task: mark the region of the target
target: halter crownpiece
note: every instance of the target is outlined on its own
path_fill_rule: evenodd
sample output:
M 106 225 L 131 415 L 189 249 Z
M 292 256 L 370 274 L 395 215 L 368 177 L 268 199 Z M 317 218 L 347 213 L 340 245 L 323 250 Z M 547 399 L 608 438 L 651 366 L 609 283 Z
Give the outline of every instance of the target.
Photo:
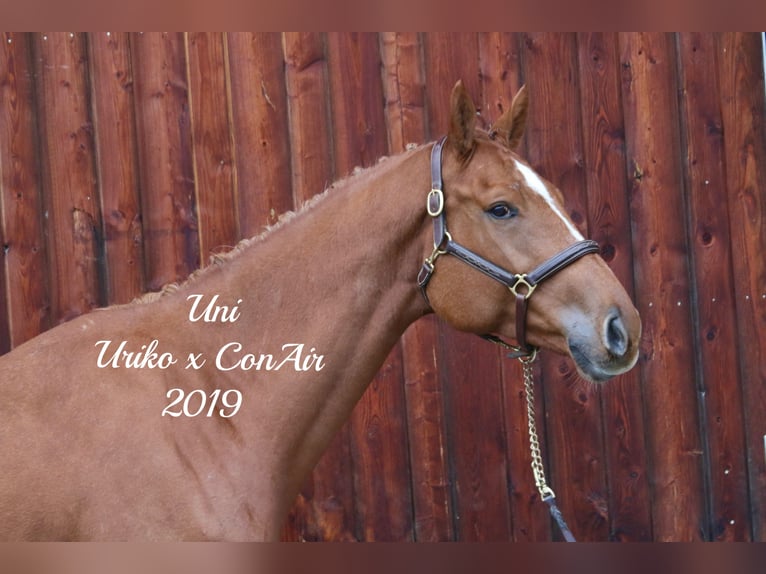
M 427 285 L 435 270 L 435 262 L 440 255 L 450 254 L 493 279 L 508 287 L 516 300 L 516 337 L 518 346 L 509 345 L 493 335 L 484 335 L 485 338 L 508 347 L 514 351 L 511 356 L 516 358 L 533 357 L 537 349 L 526 341 L 526 324 L 527 302 L 540 283 L 586 255 L 599 252 L 598 244 L 591 240 L 582 240 L 572 244 L 541 264 L 529 273 L 515 274 L 508 271 L 457 243 L 453 240 L 447 229 L 442 173 L 442 152 L 446 137 L 435 143 L 431 153 L 431 173 L 432 187 L 427 197 L 427 211 L 433 222 L 433 251 L 423 264 L 418 275 L 418 284 L 426 301 L 430 303 L 427 296 Z

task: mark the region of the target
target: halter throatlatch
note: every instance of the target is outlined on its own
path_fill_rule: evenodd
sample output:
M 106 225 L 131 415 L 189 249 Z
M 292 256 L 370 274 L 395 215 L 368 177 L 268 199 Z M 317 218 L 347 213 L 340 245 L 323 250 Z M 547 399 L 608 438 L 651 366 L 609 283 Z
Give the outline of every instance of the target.
M 459 244 L 453 240 L 447 229 L 442 174 L 442 152 L 446 137 L 438 141 L 431 150 L 431 173 L 432 187 L 427 197 L 427 211 L 433 222 L 433 252 L 424 262 L 418 275 L 418 284 L 427 302 L 427 285 L 435 269 L 435 263 L 438 257 L 445 254 L 450 254 L 507 287 L 515 297 L 516 315 L 516 337 L 518 346 L 509 345 L 494 335 L 482 335 L 488 339 L 512 350 L 511 358 L 533 358 L 537 349 L 526 341 L 526 324 L 527 302 L 540 283 L 587 254 L 599 252 L 598 244 L 591 240 L 581 240 L 569 246 L 546 261 L 529 273 L 515 274 L 507 271 Z

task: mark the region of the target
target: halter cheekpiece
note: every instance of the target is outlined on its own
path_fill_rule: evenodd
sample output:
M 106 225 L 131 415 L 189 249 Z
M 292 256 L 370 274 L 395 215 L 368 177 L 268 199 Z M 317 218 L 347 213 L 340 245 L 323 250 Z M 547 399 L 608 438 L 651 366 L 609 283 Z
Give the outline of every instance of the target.
M 427 197 L 427 211 L 433 222 L 433 251 L 423 264 L 418 275 L 418 284 L 427 302 L 427 286 L 435 270 L 435 262 L 440 255 L 450 254 L 493 279 L 506 286 L 514 296 L 516 304 L 516 337 L 518 346 L 509 345 L 493 335 L 483 335 L 488 339 L 514 350 L 510 356 L 515 358 L 534 357 L 537 349 L 526 341 L 526 324 L 527 302 L 541 282 L 550 277 L 587 254 L 599 252 L 598 244 L 592 240 L 582 240 L 574 243 L 544 262 L 529 273 L 515 274 L 507 271 L 454 241 L 447 229 L 444 192 L 442 176 L 442 151 L 447 137 L 443 137 L 432 148 L 430 164 L 432 187 Z

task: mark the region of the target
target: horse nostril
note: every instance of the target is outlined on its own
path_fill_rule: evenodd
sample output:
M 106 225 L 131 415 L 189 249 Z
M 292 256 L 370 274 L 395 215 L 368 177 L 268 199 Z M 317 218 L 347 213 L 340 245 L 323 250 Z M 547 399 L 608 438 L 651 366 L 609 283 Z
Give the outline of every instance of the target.
M 628 350 L 629 340 L 628 334 L 626 328 L 620 315 L 616 313 L 608 318 L 605 325 L 605 337 L 604 341 L 607 349 L 611 354 L 619 358 L 624 356 Z

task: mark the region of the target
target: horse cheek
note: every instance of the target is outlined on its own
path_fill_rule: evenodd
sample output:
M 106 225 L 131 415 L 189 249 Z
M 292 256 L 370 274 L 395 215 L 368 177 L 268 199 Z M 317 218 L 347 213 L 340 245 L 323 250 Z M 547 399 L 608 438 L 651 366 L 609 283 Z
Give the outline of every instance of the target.
M 470 274 L 451 272 L 449 263 L 462 264 L 455 261 L 443 261 L 444 269 L 438 269 L 429 285 L 429 298 L 435 313 L 457 330 L 474 333 L 495 332 L 504 319 L 504 315 L 498 315 L 497 310 L 506 303 L 499 298 L 506 298 L 506 289 L 479 274 L 472 276 L 473 270 L 465 268 Z M 456 267 L 455 271 L 462 270 Z M 439 271 L 444 272 L 438 276 Z

